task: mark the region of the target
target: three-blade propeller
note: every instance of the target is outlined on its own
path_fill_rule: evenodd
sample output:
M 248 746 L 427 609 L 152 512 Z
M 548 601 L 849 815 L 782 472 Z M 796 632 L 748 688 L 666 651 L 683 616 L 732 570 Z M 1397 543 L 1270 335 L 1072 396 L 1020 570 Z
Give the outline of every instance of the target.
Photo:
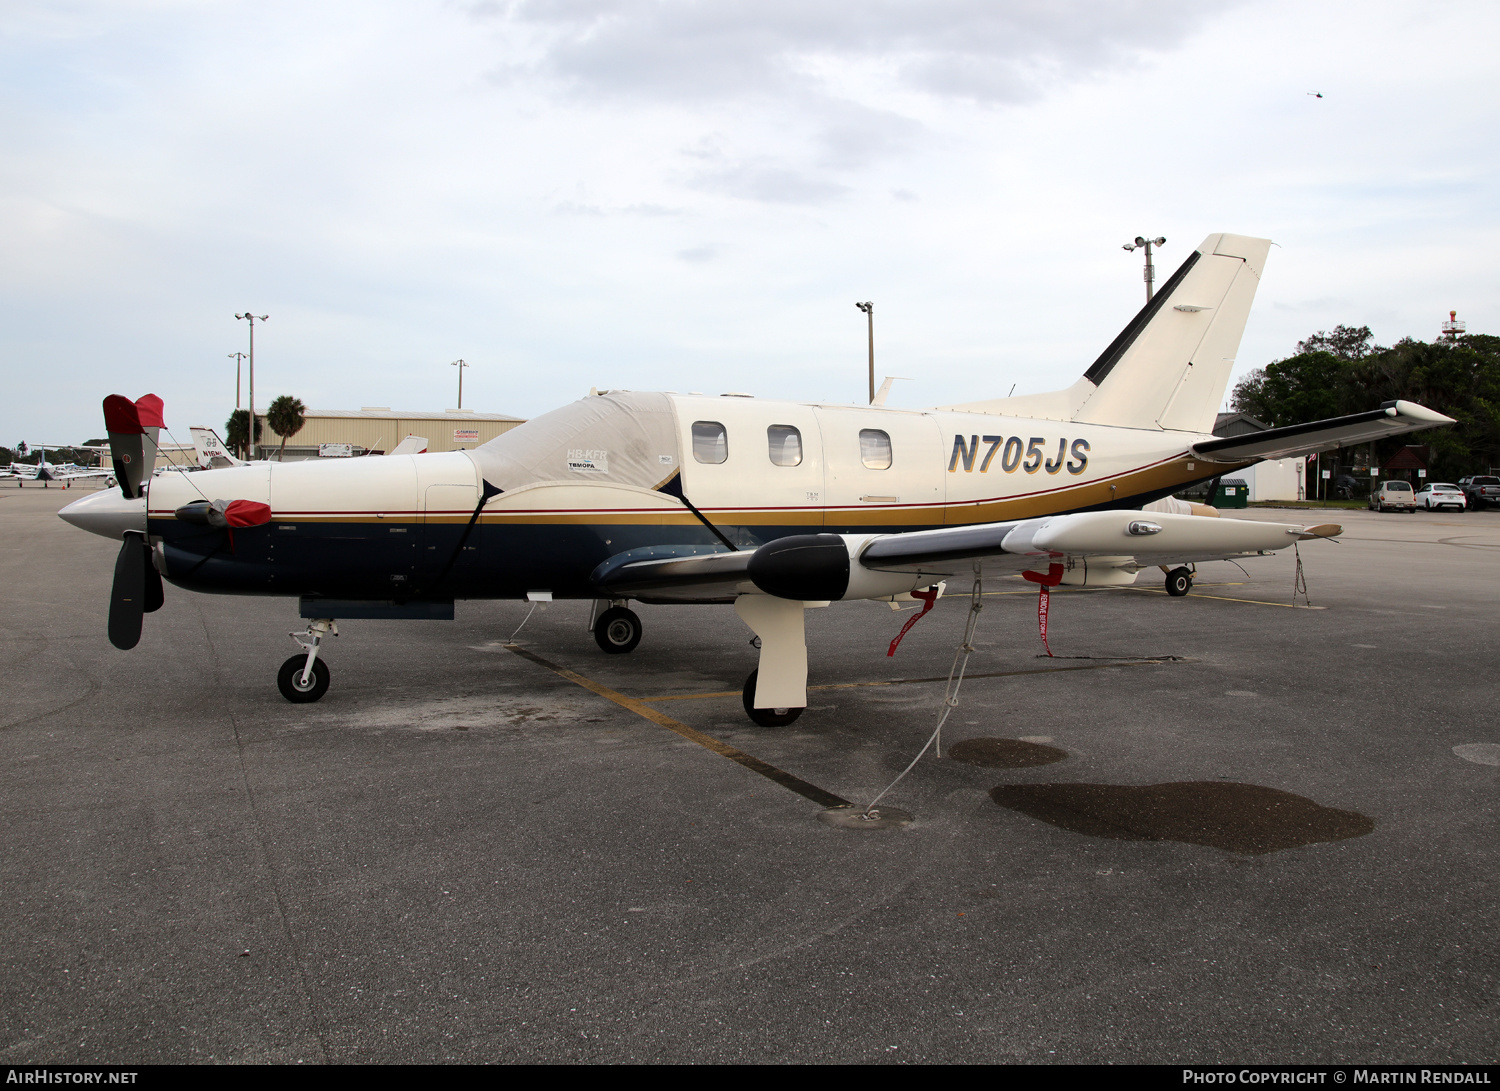
M 119 394 L 105 398 L 103 405 L 115 477 L 126 500 L 144 497 L 156 461 L 158 430 L 165 426 L 162 414 L 163 401 L 150 393 L 134 402 Z M 132 648 L 140 641 L 144 613 L 160 609 L 164 601 L 162 579 L 151 560 L 151 549 L 144 531 L 126 530 L 116 562 L 111 594 L 108 625 L 109 641 L 120 650 Z

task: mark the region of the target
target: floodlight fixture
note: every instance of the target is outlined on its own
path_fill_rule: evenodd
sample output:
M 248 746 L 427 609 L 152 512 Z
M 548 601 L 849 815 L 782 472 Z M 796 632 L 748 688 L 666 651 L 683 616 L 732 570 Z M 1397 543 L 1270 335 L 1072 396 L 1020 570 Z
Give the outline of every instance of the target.
M 247 460 L 254 460 L 255 444 L 256 418 L 254 409 L 254 326 L 256 321 L 265 322 L 269 315 L 255 315 L 247 310 L 244 314 L 236 313 L 237 320 L 247 320 L 249 324 L 248 381 L 248 413 L 246 446 Z
M 1166 241 L 1165 237 L 1157 237 L 1152 240 L 1138 235 L 1132 243 L 1123 244 L 1122 248 L 1127 251 L 1133 251 L 1138 248 L 1145 249 L 1145 258 L 1144 277 L 1146 289 L 1146 296 L 1149 303 L 1153 295 L 1155 271 L 1152 261 L 1152 248 L 1164 245 Z
M 868 404 L 874 404 L 875 398 L 875 373 L 873 335 L 873 301 L 855 302 L 856 308 L 866 314 L 868 326 Z

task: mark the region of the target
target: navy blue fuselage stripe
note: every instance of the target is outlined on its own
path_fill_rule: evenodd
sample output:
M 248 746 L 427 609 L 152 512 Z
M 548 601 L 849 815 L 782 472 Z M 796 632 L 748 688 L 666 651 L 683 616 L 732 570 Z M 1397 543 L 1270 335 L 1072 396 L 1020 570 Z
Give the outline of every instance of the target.
M 558 598 L 598 596 L 588 577 L 601 562 L 628 550 L 668 544 L 720 548 L 712 533 L 703 525 L 597 524 L 475 524 L 456 558 L 465 523 L 412 523 L 396 528 L 380 523 L 295 523 L 295 530 L 283 530 L 279 523 L 235 530 L 232 550 L 224 533 L 169 518 L 153 518 L 149 533 L 162 539 L 169 582 L 200 592 L 388 600 L 422 597 L 450 557 L 455 559 L 439 587 L 442 598 L 520 598 L 530 590 L 548 589 Z M 815 532 L 881 534 L 937 529 L 950 523 L 891 525 L 722 525 L 718 528 L 746 550 L 778 538 Z M 1181 483 L 1070 510 L 1081 511 L 1134 508 L 1182 489 Z

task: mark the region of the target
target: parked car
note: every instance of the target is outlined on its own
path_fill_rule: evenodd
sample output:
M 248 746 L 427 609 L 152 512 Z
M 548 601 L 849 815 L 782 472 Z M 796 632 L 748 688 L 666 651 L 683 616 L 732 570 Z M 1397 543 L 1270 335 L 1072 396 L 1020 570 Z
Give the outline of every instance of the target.
M 1489 505 L 1500 505 L 1500 477 L 1479 475 L 1462 478 L 1457 485 L 1465 493 L 1468 508 L 1476 510 Z
M 1408 482 L 1401 480 L 1384 481 L 1372 491 L 1368 504 L 1370 510 L 1383 512 L 1389 510 L 1416 512 L 1417 506 L 1414 492 Z
M 1462 512 L 1467 508 L 1465 493 L 1454 484 L 1429 482 L 1416 492 L 1416 503 L 1428 511 L 1450 508 Z

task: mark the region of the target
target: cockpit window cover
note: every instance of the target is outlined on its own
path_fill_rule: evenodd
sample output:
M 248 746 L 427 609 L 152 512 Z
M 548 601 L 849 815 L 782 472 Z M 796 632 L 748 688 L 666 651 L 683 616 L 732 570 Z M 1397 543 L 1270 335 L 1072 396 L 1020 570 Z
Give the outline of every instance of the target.
M 675 418 L 669 398 L 661 393 L 614 392 L 590 396 L 530 420 L 471 450 L 486 482 L 506 492 L 538 482 L 603 483 L 631 485 L 649 489 L 657 488 L 679 471 L 680 461 Z

